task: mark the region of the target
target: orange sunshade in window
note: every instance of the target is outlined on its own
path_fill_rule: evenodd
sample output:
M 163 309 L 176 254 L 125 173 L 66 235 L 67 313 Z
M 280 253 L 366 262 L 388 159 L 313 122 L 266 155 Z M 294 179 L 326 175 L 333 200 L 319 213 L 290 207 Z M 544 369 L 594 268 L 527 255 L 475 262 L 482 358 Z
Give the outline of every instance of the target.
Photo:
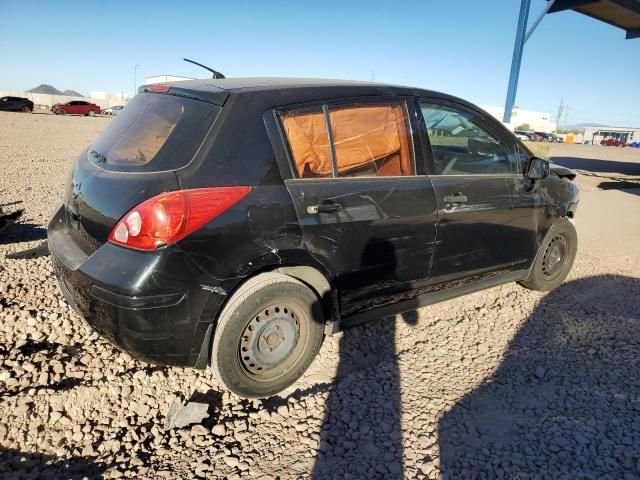
M 379 106 L 357 106 L 337 109 L 330 112 L 330 118 L 336 154 L 337 165 L 339 173 L 355 170 L 377 162 L 383 159 L 387 159 L 392 162 L 382 171 L 378 169 L 378 175 L 411 175 L 413 171 L 409 146 L 408 133 L 405 123 L 404 108 L 400 105 L 381 105 Z
M 298 176 L 302 178 L 332 176 L 332 165 L 325 119 L 322 110 L 312 112 L 291 112 L 282 116 L 282 121 L 294 160 Z
M 409 141 L 409 130 L 406 124 L 404 108 L 400 105 L 385 105 L 363 106 L 359 105 L 333 109 L 329 113 L 339 174 L 349 175 L 359 170 L 365 174 L 376 176 L 409 175 L 414 173 Z M 332 166 L 324 115 L 321 110 L 310 112 L 293 112 L 282 115 L 282 120 L 292 153 L 299 178 L 327 177 L 332 175 Z

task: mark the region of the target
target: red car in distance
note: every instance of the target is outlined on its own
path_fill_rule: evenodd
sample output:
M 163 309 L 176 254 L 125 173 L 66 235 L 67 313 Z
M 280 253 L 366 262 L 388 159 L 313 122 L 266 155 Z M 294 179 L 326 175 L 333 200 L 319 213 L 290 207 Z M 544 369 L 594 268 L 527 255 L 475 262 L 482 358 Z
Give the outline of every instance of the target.
M 84 101 L 71 101 L 64 104 L 59 103 L 54 105 L 51 109 L 51 111 L 58 115 L 71 114 L 77 115 L 94 116 L 101 113 L 101 109 L 100 106 Z
M 600 143 L 601 145 L 606 146 L 627 147 L 626 142 L 617 139 L 611 138 L 607 139 L 603 139 Z

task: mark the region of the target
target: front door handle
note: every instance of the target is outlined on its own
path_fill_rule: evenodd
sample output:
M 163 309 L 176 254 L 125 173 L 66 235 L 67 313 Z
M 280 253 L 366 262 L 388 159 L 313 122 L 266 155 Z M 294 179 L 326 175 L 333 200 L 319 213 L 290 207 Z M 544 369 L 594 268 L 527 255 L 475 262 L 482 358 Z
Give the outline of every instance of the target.
M 307 208 L 307 213 L 311 214 L 326 213 L 333 213 L 338 211 L 341 209 L 341 205 L 337 203 L 321 203 L 321 204 L 309 206 Z
M 443 199 L 445 203 L 455 204 L 460 203 L 466 203 L 468 200 L 467 196 L 466 196 L 461 193 L 457 193 L 453 195 L 445 196 L 444 199 Z

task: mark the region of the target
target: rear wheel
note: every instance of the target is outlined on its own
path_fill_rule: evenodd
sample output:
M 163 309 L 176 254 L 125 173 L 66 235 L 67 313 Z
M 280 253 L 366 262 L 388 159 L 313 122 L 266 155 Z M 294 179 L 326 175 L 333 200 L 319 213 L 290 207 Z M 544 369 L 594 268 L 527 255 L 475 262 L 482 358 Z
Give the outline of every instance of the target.
M 296 381 L 307 369 L 319 351 L 324 336 L 324 320 L 319 299 L 306 285 L 292 277 L 277 273 L 263 273 L 249 280 L 231 298 L 220 316 L 216 330 L 211 353 L 211 367 L 219 381 L 228 389 L 240 396 L 250 398 L 265 398 L 280 392 Z
M 24 113 L 29 113 L 31 112 L 31 108 L 30 107 L 25 105 L 25 107 L 24 105 L 21 111 Z
M 528 278 L 520 282 L 521 285 L 532 290 L 547 291 L 554 289 L 564 282 L 573 264 L 577 250 L 577 234 L 574 226 L 567 218 L 562 218 L 555 223 L 547 234 L 540 247 L 533 264 Z

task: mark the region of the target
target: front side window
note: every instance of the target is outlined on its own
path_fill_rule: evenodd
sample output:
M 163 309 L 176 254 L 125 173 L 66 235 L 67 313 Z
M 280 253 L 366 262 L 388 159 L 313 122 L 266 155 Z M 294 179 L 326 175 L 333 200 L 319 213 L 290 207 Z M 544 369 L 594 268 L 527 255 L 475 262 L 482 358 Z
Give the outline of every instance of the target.
M 415 174 L 411 134 L 406 107 L 401 103 L 379 103 L 316 107 L 310 110 L 302 110 L 284 113 L 280 115 L 295 166 L 298 178 L 369 177 L 406 176 Z
M 479 126 L 479 118 L 468 112 L 448 106 L 421 103 L 421 109 L 428 133 L 434 160 L 435 173 L 439 175 L 472 175 L 495 174 L 510 174 L 515 173 L 517 167 L 512 164 L 513 156 L 505 144 L 486 131 L 483 127 Z

